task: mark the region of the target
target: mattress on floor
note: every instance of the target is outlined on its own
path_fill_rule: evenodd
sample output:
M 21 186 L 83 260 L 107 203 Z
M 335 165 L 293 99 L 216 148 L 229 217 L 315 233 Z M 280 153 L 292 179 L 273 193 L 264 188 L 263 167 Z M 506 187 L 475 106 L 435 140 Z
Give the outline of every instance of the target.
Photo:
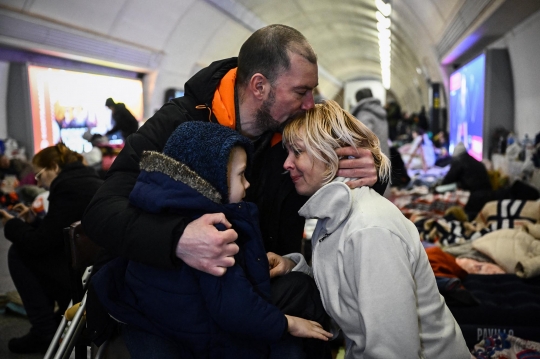
M 485 337 L 496 335 L 500 331 L 524 339 L 540 342 L 540 277 L 525 280 L 513 275 L 506 274 L 504 275 L 469 275 L 462 281 L 463 285 L 478 301 L 479 305 L 466 305 L 458 304 L 447 301 L 448 306 L 461 328 L 467 344 L 471 348 Z

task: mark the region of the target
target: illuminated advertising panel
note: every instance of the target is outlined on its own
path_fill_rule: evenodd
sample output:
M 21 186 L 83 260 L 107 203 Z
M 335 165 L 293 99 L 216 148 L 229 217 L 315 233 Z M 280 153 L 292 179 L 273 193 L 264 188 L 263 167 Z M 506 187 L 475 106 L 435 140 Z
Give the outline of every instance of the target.
M 463 142 L 469 154 L 480 162 L 482 160 L 483 152 L 484 101 L 485 79 L 485 55 L 482 54 L 461 68 L 456 71 L 450 76 L 449 127 L 449 150 L 452 154 L 455 147 L 459 142 Z
M 137 120 L 141 121 L 143 117 L 143 89 L 141 80 L 108 76 L 36 66 L 28 66 L 33 128 L 33 138 L 35 152 L 62 141 L 71 149 L 78 152 L 85 152 L 91 148 L 91 144 L 81 137 L 88 129 L 93 134 L 104 134 L 113 127 L 114 123 L 111 117 L 111 112 L 105 105 L 106 99 L 110 97 L 117 103 L 124 103 Z

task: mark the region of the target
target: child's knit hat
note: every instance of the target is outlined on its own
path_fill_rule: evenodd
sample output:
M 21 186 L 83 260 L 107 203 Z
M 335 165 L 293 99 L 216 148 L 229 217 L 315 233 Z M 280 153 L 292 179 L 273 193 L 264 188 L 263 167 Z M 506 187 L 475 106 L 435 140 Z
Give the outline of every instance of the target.
M 227 176 L 229 158 L 233 147 L 240 146 L 244 148 L 247 154 L 247 167 L 246 172 L 248 172 L 253 149 L 251 141 L 234 130 L 219 124 L 195 121 L 188 121 L 178 126 L 169 138 L 162 153 L 186 165 L 200 176 L 210 183 L 221 194 L 223 204 L 228 202 L 229 194 Z

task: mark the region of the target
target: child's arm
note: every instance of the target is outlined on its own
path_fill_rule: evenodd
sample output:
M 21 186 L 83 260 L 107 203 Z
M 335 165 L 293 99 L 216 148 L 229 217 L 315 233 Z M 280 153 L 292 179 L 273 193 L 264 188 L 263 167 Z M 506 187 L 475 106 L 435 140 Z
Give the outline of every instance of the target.
M 293 253 L 283 256 L 281 256 L 272 252 L 268 252 L 267 256 L 269 263 L 270 275 L 270 279 L 278 276 L 285 275 L 292 271 L 302 272 L 309 275 L 313 278 L 313 273 L 311 267 L 307 263 L 305 259 L 302 254 L 298 253 Z
M 320 324 L 316 322 L 293 316 L 285 315 L 287 319 L 288 325 L 288 332 L 292 335 L 297 337 L 310 338 L 314 338 L 322 340 L 327 341 L 334 335 L 324 330 Z
M 217 277 L 201 272 L 199 279 L 205 303 L 210 315 L 222 329 L 231 333 L 248 338 L 263 340 L 271 343 L 279 341 L 287 331 L 296 336 L 319 338 L 327 338 L 322 333 L 321 329 L 314 328 L 314 322 L 296 317 L 287 317 L 274 305 L 270 303 L 255 291 L 253 286 L 246 277 L 245 273 L 240 266 L 236 265 L 228 269 L 224 276 Z

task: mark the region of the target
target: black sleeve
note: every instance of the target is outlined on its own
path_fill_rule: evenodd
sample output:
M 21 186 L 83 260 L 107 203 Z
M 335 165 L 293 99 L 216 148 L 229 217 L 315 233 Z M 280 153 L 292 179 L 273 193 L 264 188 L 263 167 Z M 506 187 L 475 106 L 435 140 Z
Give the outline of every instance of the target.
M 96 185 L 89 184 L 85 190 L 75 192 L 69 188 L 61 186 L 55 187 L 54 199 L 50 201 L 48 211 L 46 215 L 43 219 L 36 219 L 35 223 L 29 224 L 17 218 L 7 221 L 4 230 L 5 237 L 13 243 L 23 247 L 29 252 L 38 255 L 46 255 L 50 252 L 64 251 L 63 229 L 81 218 L 82 214 L 90 200 L 91 195 L 85 195 L 86 189 L 96 188 Z
M 114 125 L 110 130 L 105 133 L 106 136 L 110 135 L 120 130 L 118 122 L 115 119 L 115 123 Z
M 145 150 L 161 151 L 170 135 L 179 124 L 188 120 L 178 106 L 171 104 L 167 104 L 142 126 L 139 131 L 128 137 L 124 147 L 113 163 L 109 171 L 105 182 L 98 191 L 87 208 L 82 220 L 82 225 L 86 234 L 98 244 L 114 254 L 123 256 L 136 261 L 159 267 L 172 268 L 182 263 L 175 255 L 175 249 L 185 227 L 189 220 L 172 214 L 150 214 L 129 205 L 129 195 L 135 185 L 139 172 L 139 163 L 141 154 Z
M 441 183 L 443 185 L 447 184 L 456 183 L 460 181 L 461 171 L 462 173 L 462 167 L 459 162 L 454 159 L 453 159 L 449 170 L 445 176 L 444 177 Z
M 372 186 L 373 189 L 382 196 L 384 193 L 387 187 L 388 183 L 388 181 L 384 181 L 379 178 L 378 178 L 377 182 Z

